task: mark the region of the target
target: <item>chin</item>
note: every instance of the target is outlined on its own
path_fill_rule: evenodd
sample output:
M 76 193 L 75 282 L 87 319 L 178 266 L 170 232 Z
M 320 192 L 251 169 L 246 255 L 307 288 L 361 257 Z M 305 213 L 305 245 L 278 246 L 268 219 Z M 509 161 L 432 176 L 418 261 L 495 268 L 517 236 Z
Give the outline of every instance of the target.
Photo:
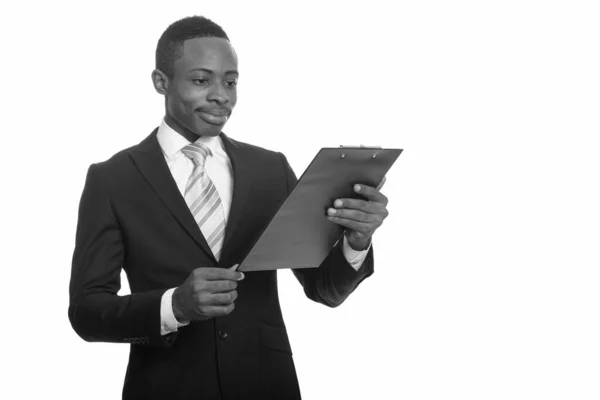
M 222 131 L 223 126 L 213 126 L 209 129 L 205 128 L 197 131 L 199 136 L 218 136 Z
M 199 136 L 218 136 L 221 132 L 224 126 L 225 125 L 214 125 L 203 121 L 198 122 L 194 124 L 194 133 Z
M 185 130 L 188 134 L 192 134 L 195 136 L 218 136 L 221 132 L 223 126 L 217 126 L 204 124 L 200 124 L 194 123 L 196 124 L 189 124 L 185 126 Z M 187 138 L 192 140 L 189 137 Z

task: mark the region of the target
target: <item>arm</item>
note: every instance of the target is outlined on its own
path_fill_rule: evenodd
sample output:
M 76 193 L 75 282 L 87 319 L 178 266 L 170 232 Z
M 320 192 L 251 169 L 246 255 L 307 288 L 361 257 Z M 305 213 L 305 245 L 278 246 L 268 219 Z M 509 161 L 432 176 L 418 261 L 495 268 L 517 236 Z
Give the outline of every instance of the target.
M 151 345 L 165 345 L 171 341 L 162 339 L 160 332 L 161 321 L 160 316 L 161 298 L 166 289 L 160 289 L 123 296 L 116 295 L 120 288 L 120 277 L 124 256 L 124 247 L 121 230 L 112 208 L 107 188 L 96 165 L 89 168 L 80 204 L 76 240 L 71 272 L 69 318 L 74 330 L 86 341 L 120 342 Z
M 337 307 L 350 295 L 363 280 L 373 274 L 373 252 L 372 247 L 368 247 L 368 252 L 358 271 L 350 265 L 343 251 L 343 242 L 341 239 L 334 247 L 330 253 L 318 268 L 312 268 L 296 269 L 292 271 L 303 287 L 306 296 L 312 300 L 331 307 Z M 291 192 L 296 184 L 297 179 L 294 173 L 284 155 L 280 154 L 282 162 L 286 175 L 288 192 Z
M 306 296 L 312 300 L 330 307 L 336 307 L 342 304 L 345 299 L 355 290 L 362 281 L 373 274 L 374 270 L 374 261 L 372 248 L 370 249 L 366 258 L 358 271 L 354 270 L 348 263 L 343 253 L 341 240 L 334 247 L 328 256 L 318 268 L 294 269 L 293 273 L 302 285 Z

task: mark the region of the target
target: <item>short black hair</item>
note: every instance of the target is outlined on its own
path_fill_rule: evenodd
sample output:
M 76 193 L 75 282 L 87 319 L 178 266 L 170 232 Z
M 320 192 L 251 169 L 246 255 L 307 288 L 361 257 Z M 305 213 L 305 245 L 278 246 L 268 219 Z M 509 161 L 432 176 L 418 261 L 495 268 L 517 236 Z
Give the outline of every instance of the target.
M 156 50 L 156 63 L 155 68 L 160 70 L 170 78 L 174 76 L 174 71 L 173 62 L 183 56 L 183 44 L 185 40 L 201 37 L 214 37 L 223 38 L 229 40 L 228 36 L 220 26 L 209 19 L 202 16 L 191 16 L 179 20 L 171 24 L 162 34 L 158 42 Z

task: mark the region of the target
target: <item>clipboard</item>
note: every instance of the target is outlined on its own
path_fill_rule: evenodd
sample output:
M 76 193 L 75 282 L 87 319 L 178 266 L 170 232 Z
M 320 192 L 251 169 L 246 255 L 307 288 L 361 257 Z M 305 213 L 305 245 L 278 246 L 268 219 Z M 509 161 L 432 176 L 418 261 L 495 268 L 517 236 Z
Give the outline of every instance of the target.
M 290 268 L 317 268 L 327 256 L 345 231 L 344 227 L 327 220 L 326 211 L 337 198 L 362 198 L 352 189 L 355 183 L 377 187 L 403 150 L 399 149 L 386 149 L 370 147 L 342 147 L 338 148 L 321 148 L 301 177 L 292 191 L 237 269 L 245 272 L 249 271 L 272 270 Z

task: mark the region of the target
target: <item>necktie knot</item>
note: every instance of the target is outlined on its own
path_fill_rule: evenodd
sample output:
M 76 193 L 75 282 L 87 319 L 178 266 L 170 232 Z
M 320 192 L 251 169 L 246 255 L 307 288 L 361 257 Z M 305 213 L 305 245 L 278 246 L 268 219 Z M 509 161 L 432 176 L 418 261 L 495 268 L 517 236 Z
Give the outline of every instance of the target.
M 205 166 L 206 157 L 211 154 L 211 150 L 206 146 L 198 142 L 194 142 L 187 145 L 181 150 L 187 157 L 191 159 L 193 163 L 197 166 Z

